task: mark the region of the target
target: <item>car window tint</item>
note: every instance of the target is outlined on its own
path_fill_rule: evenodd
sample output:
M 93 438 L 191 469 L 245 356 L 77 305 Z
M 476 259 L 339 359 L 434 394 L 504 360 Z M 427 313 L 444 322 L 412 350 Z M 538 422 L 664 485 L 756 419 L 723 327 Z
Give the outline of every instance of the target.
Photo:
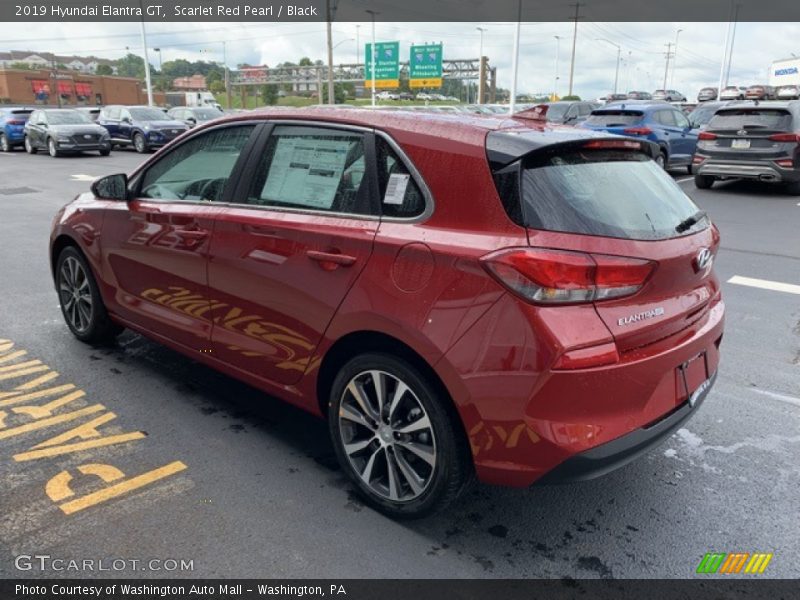
M 682 128 L 687 128 L 691 126 L 689 120 L 683 113 L 675 111 L 674 116 L 677 127 Z
M 254 125 L 244 125 L 210 131 L 195 137 L 170 151 L 147 171 L 142 180 L 140 197 L 165 200 L 202 201 L 218 201 L 222 199 L 228 179 L 239 156 L 253 130 Z
M 119 120 L 120 118 L 121 109 L 118 107 L 113 107 L 105 110 L 105 117 L 112 120 Z
M 657 121 L 666 126 L 674 127 L 676 124 L 675 120 L 674 111 L 667 110 L 663 111 L 657 111 L 656 116 Z
M 248 204 L 362 215 L 374 214 L 366 173 L 363 134 L 349 131 L 319 127 L 279 126 L 273 130 L 255 174 L 247 199 Z
M 425 209 L 425 197 L 404 163 L 386 140 L 381 137 L 376 137 L 376 154 L 382 215 L 390 217 L 405 218 L 411 218 L 421 215 Z
M 587 104 L 581 104 L 578 106 L 579 110 L 579 115 L 582 116 L 586 116 L 590 114 L 592 110 L 592 109 L 591 105 Z

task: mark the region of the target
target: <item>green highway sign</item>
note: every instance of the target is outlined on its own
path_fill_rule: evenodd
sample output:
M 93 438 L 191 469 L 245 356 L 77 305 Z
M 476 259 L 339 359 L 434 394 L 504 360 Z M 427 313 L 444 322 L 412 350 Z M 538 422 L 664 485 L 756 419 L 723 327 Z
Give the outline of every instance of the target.
M 377 42 L 376 47 L 377 51 L 375 57 L 375 88 L 395 88 L 399 87 L 399 42 Z M 365 86 L 370 90 L 372 79 L 372 44 L 366 44 L 365 49 Z
M 442 62 L 443 50 L 442 44 L 426 44 L 422 45 L 411 46 L 409 65 L 409 84 L 411 88 L 430 87 L 441 87 L 442 83 Z

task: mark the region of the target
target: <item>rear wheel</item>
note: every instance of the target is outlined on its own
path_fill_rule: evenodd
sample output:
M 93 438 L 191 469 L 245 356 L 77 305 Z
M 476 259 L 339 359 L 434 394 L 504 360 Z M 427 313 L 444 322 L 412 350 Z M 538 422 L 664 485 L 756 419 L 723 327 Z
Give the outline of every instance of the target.
M 6 135 L 4 133 L 0 133 L 0 151 L 5 152 L 10 152 L 12 148 L 8 140 Z
M 103 149 L 99 151 L 100 155 L 106 157 L 110 155 L 111 151 L 110 149 Z
M 329 403 L 329 429 L 339 463 L 367 503 L 377 510 L 393 517 L 418 518 L 441 510 L 456 499 L 473 477 L 468 449 L 458 435 L 460 424 L 456 423 L 446 407 L 448 401 L 426 377 L 406 361 L 388 354 L 368 353 L 353 358 L 341 369 L 333 383 Z
M 703 175 L 695 175 L 695 186 L 699 189 L 710 189 L 715 181 L 715 179 L 713 176 Z
M 75 247 L 69 246 L 64 249 L 59 256 L 56 267 L 56 282 L 62 313 L 70 330 L 79 340 L 89 343 L 109 342 L 122 331 L 121 327 L 110 320 L 95 280 L 86 259 Z
M 796 196 L 800 195 L 800 181 L 790 183 L 786 185 L 786 190 L 788 194 Z
M 29 137 L 25 135 L 24 142 L 24 147 L 27 153 L 32 154 L 36 154 L 37 150 L 33 145 Z

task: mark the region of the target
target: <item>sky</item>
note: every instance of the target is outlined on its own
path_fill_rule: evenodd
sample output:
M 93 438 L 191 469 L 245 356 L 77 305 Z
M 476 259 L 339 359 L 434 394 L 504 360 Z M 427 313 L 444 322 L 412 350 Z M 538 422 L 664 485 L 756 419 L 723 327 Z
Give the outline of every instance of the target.
M 666 86 L 694 98 L 701 87 L 718 85 L 728 23 L 609 23 L 581 21 L 578 28 L 573 91 L 584 98 L 594 98 L 613 92 L 617 61 L 617 44 L 620 48 L 619 91 L 642 90 L 651 92 L 664 86 L 666 43 L 678 41 L 677 59 L 671 63 Z M 326 60 L 325 23 L 178 23 L 147 23 L 149 62 L 158 67 L 160 57 L 151 49 L 160 48 L 163 62 L 179 58 L 224 62 L 232 68 L 241 63 L 274 65 L 304 57 Z M 481 33 L 476 28 L 483 27 L 483 53 L 497 69 L 499 87 L 510 88 L 514 23 L 377 23 L 376 41 L 401 41 L 401 58 L 407 59 L 411 43 L 443 42 L 445 59 L 478 58 Z M 117 58 L 129 52 L 143 54 L 139 23 L 33 23 L 28 27 L 22 24 L 0 38 L 0 50 L 33 50 Z M 568 90 L 573 23 L 522 23 L 518 83 L 518 93 L 552 93 L 555 86 L 562 97 Z M 737 23 L 729 84 L 748 85 L 767 82 L 770 62 L 800 54 L 800 23 Z M 334 63 L 356 62 L 356 37 L 360 45 L 359 56 L 363 59 L 363 44 L 371 39 L 371 23 L 334 22 L 333 27 Z

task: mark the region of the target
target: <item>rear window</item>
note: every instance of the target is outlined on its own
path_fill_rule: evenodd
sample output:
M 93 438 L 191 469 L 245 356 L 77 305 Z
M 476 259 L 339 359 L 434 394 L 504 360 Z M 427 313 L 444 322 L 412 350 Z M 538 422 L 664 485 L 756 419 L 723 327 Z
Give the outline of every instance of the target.
M 662 240 L 695 232 L 708 226 L 708 221 L 704 219 L 681 235 L 675 230 L 679 223 L 698 213 L 699 209 L 671 178 L 648 157 L 642 153 L 616 150 L 575 150 L 565 153 L 535 153 L 523 160 L 520 187 L 523 224 L 535 229 L 627 239 L 648 240 Z
M 788 111 L 779 109 L 736 109 L 734 110 L 719 110 L 712 118 L 709 123 L 709 129 L 761 129 L 788 130 L 791 126 L 792 116 Z
M 643 113 L 639 111 L 613 110 L 603 110 L 601 111 L 595 111 L 587 118 L 586 123 L 605 127 L 626 126 L 639 123 L 643 117 Z

